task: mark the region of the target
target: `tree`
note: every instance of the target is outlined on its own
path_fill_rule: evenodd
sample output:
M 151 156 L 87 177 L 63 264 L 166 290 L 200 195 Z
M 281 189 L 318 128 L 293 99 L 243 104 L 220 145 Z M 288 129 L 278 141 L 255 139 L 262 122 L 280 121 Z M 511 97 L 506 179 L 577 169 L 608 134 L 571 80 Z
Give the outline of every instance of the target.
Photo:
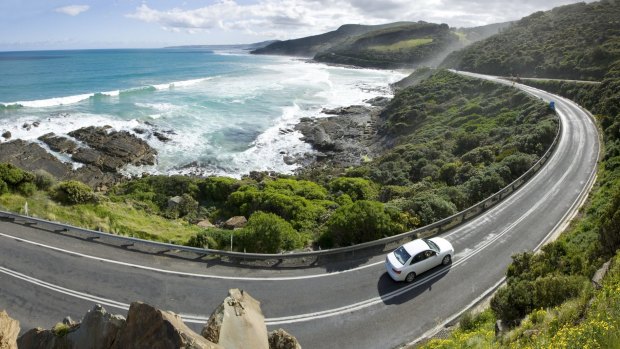
M 304 241 L 301 235 L 293 228 L 291 224 L 275 214 L 257 211 L 250 218 L 246 226 L 242 230 L 240 238 L 241 248 L 244 248 L 247 252 L 264 253 L 275 253 L 292 250 L 303 247 Z
M 393 235 L 402 231 L 402 227 L 398 223 L 393 221 L 391 216 L 387 213 L 382 203 L 364 200 L 359 200 L 348 205 L 339 208 L 332 214 L 327 223 L 327 229 L 333 243 L 338 246 L 343 246 L 371 241 L 387 236 Z

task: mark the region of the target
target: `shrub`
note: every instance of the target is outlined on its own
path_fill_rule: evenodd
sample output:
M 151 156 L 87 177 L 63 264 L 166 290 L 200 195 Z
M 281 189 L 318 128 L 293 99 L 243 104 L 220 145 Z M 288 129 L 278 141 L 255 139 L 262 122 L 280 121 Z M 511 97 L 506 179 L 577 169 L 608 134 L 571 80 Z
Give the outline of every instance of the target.
M 208 231 L 203 231 L 194 235 L 190 238 L 186 244 L 188 246 L 202 248 L 206 248 L 215 249 L 219 248 L 219 247 L 215 239 L 210 235 Z
M 44 170 L 37 170 L 34 174 L 35 177 L 34 182 L 38 189 L 43 190 L 47 190 L 51 188 L 55 183 L 56 181 L 55 177 L 51 175 L 51 174 Z
M 25 196 L 32 196 L 35 192 L 37 188 L 37 186 L 32 182 L 23 182 L 19 184 L 17 188 L 18 192 Z
M 70 205 L 96 202 L 96 197 L 91 188 L 85 184 L 77 181 L 68 181 L 60 183 L 53 188 L 53 193 L 52 195 L 55 200 L 61 203 Z
M 372 200 L 377 198 L 378 192 L 375 184 L 367 179 L 359 178 L 340 177 L 331 181 L 329 184 L 330 191 L 335 194 L 338 193 L 343 193 L 348 194 L 353 201 L 360 200 Z
M 251 216 L 246 225 L 242 230 L 240 238 L 240 248 L 244 248 L 247 252 L 264 253 L 279 253 L 277 252 L 292 250 L 303 247 L 304 243 L 302 236 L 293 228 L 291 224 L 275 214 L 258 211 Z
M 0 179 L 0 195 L 2 195 L 9 192 L 9 189 L 7 184 L 4 180 Z
M 403 228 L 398 222 L 394 222 L 391 217 L 386 211 L 383 204 L 377 202 L 362 200 L 350 204 L 339 208 L 332 214 L 327 223 L 327 227 L 331 242 L 338 246 L 361 243 L 378 239 L 386 236 L 390 236 L 401 232 Z
M 620 246 L 620 188 L 616 188 L 611 197 L 611 199 L 604 208 L 601 214 L 601 224 L 599 230 L 599 241 L 604 251 L 609 255 L 613 255 Z
M 578 296 L 584 286 L 585 278 L 580 276 L 552 275 L 549 275 L 532 280 L 517 279 L 508 283 L 506 287 L 499 289 L 491 301 L 491 307 L 497 317 L 510 324 L 516 324 L 526 315 L 536 309 L 552 307 L 560 304 L 566 300 Z
M 226 201 L 226 200 L 231 193 L 238 189 L 239 185 L 239 181 L 235 179 L 226 177 L 208 177 L 198 183 L 198 185 L 202 199 L 220 202 Z
M 0 163 L 0 179 L 10 185 L 15 186 L 25 180 L 31 179 L 32 175 L 18 168 L 11 164 L 5 163 Z
M 426 225 L 434 222 L 446 217 L 449 217 L 457 212 L 456 206 L 451 202 L 437 195 L 431 193 L 425 192 L 408 199 L 401 203 L 401 209 L 419 218 L 421 225 Z

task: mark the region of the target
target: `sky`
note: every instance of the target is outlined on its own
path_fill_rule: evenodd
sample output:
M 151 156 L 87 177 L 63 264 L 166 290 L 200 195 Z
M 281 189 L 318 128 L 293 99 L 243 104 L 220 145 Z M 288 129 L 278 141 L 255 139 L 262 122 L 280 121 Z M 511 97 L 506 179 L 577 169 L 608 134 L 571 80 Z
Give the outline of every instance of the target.
M 67 0 L 0 0 L 0 51 L 109 48 L 146 48 L 182 45 L 236 44 L 251 43 L 275 39 L 283 40 L 318 34 L 336 29 L 343 24 L 379 24 L 397 21 L 423 21 L 448 24 L 453 27 L 469 27 L 514 20 L 540 10 L 547 10 L 557 6 L 572 3 L 576 0 L 331 0 Z

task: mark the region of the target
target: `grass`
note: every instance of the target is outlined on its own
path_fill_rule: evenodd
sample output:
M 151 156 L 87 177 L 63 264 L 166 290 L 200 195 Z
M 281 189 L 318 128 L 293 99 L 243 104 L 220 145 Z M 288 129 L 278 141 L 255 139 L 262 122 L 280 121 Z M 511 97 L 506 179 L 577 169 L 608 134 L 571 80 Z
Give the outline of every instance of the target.
M 171 220 L 136 209 L 131 204 L 123 202 L 112 202 L 104 200 L 98 204 L 84 204 L 69 206 L 62 205 L 52 201 L 45 192 L 39 191 L 32 196 L 27 198 L 18 194 L 7 194 L 0 196 L 0 207 L 6 210 L 23 214 L 25 203 L 28 202 L 28 212 L 31 216 L 85 228 L 121 235 L 147 239 L 151 240 L 181 244 L 185 244 L 189 238 L 203 229 L 179 219 Z
M 431 43 L 434 40 L 431 38 L 422 38 L 420 39 L 414 39 L 404 40 L 388 45 L 379 45 L 369 46 L 369 50 L 380 51 L 396 51 L 404 49 L 410 49 L 419 46 Z

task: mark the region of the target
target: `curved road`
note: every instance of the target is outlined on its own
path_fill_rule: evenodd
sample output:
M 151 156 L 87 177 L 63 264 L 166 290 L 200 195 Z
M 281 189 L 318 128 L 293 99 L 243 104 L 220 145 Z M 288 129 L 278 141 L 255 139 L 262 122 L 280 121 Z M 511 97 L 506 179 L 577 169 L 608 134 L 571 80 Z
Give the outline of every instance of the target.
M 435 269 L 421 276 L 412 284 L 393 283 L 384 271 L 383 256 L 377 256 L 354 265 L 335 265 L 321 268 L 281 270 L 239 269 L 197 261 L 181 260 L 165 256 L 133 252 L 45 231 L 45 226 L 0 220 L 0 307 L 21 322 L 22 330 L 38 326 L 49 328 L 68 314 L 78 320 L 95 303 L 101 303 L 110 312 L 124 313 L 130 301 L 140 300 L 181 314 L 193 328 L 200 329 L 210 314 L 226 295 L 229 288 L 243 288 L 260 301 L 270 330 L 282 327 L 297 337 L 304 348 L 389 348 L 413 340 L 438 327 L 500 283 L 513 253 L 535 249 L 562 225 L 577 208 L 594 181 L 599 148 L 597 128 L 586 112 L 570 101 L 526 86 L 516 86 L 545 100 L 554 100 L 563 124 L 561 139 L 556 151 L 536 176 L 514 194 L 479 217 L 442 235 L 452 242 L 457 252 L 450 267 Z

